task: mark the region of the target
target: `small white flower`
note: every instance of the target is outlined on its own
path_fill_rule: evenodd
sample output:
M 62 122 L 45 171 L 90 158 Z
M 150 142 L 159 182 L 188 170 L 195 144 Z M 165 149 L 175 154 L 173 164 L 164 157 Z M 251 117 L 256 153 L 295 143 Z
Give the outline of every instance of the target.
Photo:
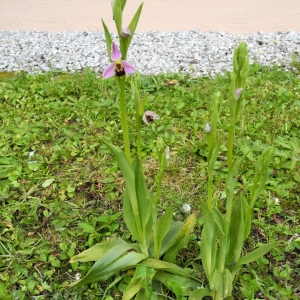
M 191 206 L 189 204 L 185 203 L 184 205 L 183 203 L 182 209 L 184 213 L 190 213 L 191 209 Z
M 275 197 L 274 200 L 275 204 L 279 204 L 280 202 L 279 198 Z
M 81 279 L 81 274 L 80 273 L 76 273 L 75 276 L 75 280 L 78 281 Z
M 264 53 L 264 50 L 263 49 L 259 49 L 260 54 L 261 53 Z
M 166 159 L 170 159 L 170 148 L 167 146 L 165 150 L 166 155 Z
M 29 158 L 33 157 L 35 152 L 36 151 L 30 151 L 29 154 Z
M 211 127 L 209 123 L 207 121 L 204 129 L 204 130 L 206 133 L 210 133 L 211 131 Z

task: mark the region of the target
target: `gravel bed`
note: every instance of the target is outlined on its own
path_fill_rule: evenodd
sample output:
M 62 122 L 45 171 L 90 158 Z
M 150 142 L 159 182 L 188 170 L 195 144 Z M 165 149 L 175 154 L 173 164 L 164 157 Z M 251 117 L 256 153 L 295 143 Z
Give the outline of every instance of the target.
M 247 42 L 250 55 L 250 63 L 256 62 L 265 65 L 278 65 L 286 69 L 291 69 L 296 73 L 297 69 L 290 67 L 291 56 L 300 57 L 300 32 L 287 31 L 270 34 L 259 32 L 247 36 L 217 32 L 202 32 L 198 30 L 175 32 L 163 32 L 151 31 L 136 33 L 133 38 L 128 55 L 128 61 L 134 64 L 141 73 L 146 75 L 170 72 L 178 72 L 189 73 L 193 76 L 214 76 L 232 69 L 232 63 L 233 49 L 242 41 Z M 66 32 L 67 31 L 53 33 L 49 32 L 27 31 L 0 31 L 0 72 L 24 70 L 29 73 L 44 72 L 51 70 L 74 71 L 80 71 L 87 67 L 91 68 L 100 74 L 109 62 L 106 50 L 105 38 L 103 33 L 86 31 Z M 112 34 L 113 40 L 118 42 L 117 34 Z

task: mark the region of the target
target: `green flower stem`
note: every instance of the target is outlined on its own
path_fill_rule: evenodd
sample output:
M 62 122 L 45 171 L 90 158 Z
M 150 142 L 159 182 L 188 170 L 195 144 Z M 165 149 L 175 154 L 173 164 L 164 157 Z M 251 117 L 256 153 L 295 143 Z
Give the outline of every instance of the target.
M 228 148 L 227 157 L 228 171 L 228 175 L 230 171 L 232 166 L 233 156 L 233 152 L 234 138 L 235 128 L 235 124 L 230 124 L 228 139 Z
M 132 162 L 130 148 L 129 135 L 127 119 L 126 107 L 125 92 L 125 88 L 126 76 L 117 77 L 119 78 L 119 98 L 120 106 L 121 120 L 121 124 L 123 135 L 124 144 L 125 150 L 125 154 L 130 163 Z
M 162 179 L 163 171 L 165 171 L 161 169 L 158 175 L 157 189 L 156 192 L 154 202 L 155 207 L 157 206 L 158 200 L 160 194 L 161 188 Z
M 139 158 L 141 159 L 141 116 L 139 115 L 136 116 L 137 124 L 137 153 Z
M 208 194 L 207 205 L 209 210 L 211 210 L 213 205 L 213 197 L 212 199 L 213 192 L 213 188 L 212 179 L 209 179 L 208 182 Z

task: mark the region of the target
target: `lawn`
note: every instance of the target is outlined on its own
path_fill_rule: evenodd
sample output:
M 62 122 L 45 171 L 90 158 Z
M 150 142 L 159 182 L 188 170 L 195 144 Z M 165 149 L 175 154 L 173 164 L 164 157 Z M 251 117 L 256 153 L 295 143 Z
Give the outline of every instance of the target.
M 87 69 L 82 73 L 69 74 L 53 72 L 33 76 L 22 72 L 13 74 L 5 73 L 0 74 L 1 135 L 0 140 L 0 233 L 0 299 L 70 299 L 74 300 L 107 299 L 121 299 L 131 275 L 129 269 L 104 283 L 95 283 L 77 288 L 69 288 L 68 284 L 83 276 L 91 267 L 91 263 L 69 263 L 70 258 L 97 243 L 119 237 L 129 241 L 131 236 L 122 219 L 122 208 L 124 179 L 110 151 L 102 142 L 103 137 L 122 148 L 122 135 L 118 103 L 118 91 L 113 78 L 104 79 Z M 236 129 L 237 138 L 233 153 L 237 157 L 250 151 L 241 168 L 238 180 L 241 184 L 249 182 L 254 173 L 253 164 L 259 155 L 270 146 L 274 146 L 274 156 L 266 185 L 257 202 L 250 236 L 245 243 L 244 253 L 258 245 L 275 239 L 283 242 L 261 259 L 242 268 L 236 279 L 233 294 L 235 299 L 300 299 L 300 186 L 300 82 L 297 74 L 254 64 L 250 69 L 241 112 Z M 220 120 L 221 138 L 226 140 L 229 123 L 227 97 L 230 84 L 230 73 L 212 79 L 206 77 L 194 78 L 180 73 L 143 77 L 141 83 L 141 95 L 147 95 L 146 109 L 157 113 L 161 117 L 150 125 L 142 124 L 142 158 L 149 190 L 156 189 L 155 177 L 158 170 L 156 147 L 156 139 L 161 136 L 170 148 L 171 154 L 164 174 L 158 210 L 163 213 L 173 202 L 175 209 L 174 220 L 185 221 L 189 214 L 182 207 L 188 203 L 199 218 L 187 248 L 179 253 L 177 264 L 182 267 L 191 267 L 195 262 L 199 263 L 199 240 L 203 222 L 198 200 L 207 198 L 207 164 L 208 150 L 204 129 L 212 96 L 218 90 L 224 95 L 225 103 Z M 221 192 L 224 184 L 226 164 L 226 147 L 222 145 L 215 169 L 215 193 L 219 195 L 219 207 L 223 208 L 225 195 Z M 127 101 L 132 152 L 135 153 L 135 133 L 134 105 L 128 88 Z M 161 299 L 176 299 L 169 295 L 161 295 Z

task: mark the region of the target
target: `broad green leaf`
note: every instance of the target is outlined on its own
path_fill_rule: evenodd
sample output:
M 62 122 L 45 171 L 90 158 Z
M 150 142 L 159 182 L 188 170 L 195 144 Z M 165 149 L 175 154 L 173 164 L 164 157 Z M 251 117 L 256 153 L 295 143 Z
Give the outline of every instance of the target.
M 148 265 L 148 266 L 154 269 L 164 271 L 173 274 L 189 278 L 193 279 L 193 276 L 192 276 L 184 269 L 180 267 L 175 264 L 159 260 L 151 258 L 148 258 L 146 259 L 142 262 Z
M 106 25 L 103 20 L 102 18 L 102 22 L 105 34 L 105 38 L 107 47 L 107 51 L 108 55 L 110 61 L 112 61 L 111 55 L 111 51 L 112 39 L 108 29 Z
M 214 271 L 216 266 L 217 244 L 216 242 L 217 238 L 217 228 L 213 219 L 212 214 L 207 214 L 204 218 L 204 225 L 202 230 L 201 243 L 201 252 L 202 264 L 203 266 L 209 282 L 211 282 L 213 274 Z
M 109 143 L 104 140 L 104 142 L 106 145 L 114 155 L 115 158 L 121 170 L 126 182 L 126 186 L 130 200 L 134 217 L 137 230 L 139 239 L 138 238 L 138 242 L 142 240 L 142 227 L 140 218 L 139 213 L 138 201 L 137 200 L 135 185 L 135 177 L 134 170 L 132 166 L 121 149 Z
M 139 210 L 139 214 L 142 226 L 143 231 L 143 235 L 145 235 L 146 234 L 145 229 L 150 218 L 151 220 L 152 205 L 150 202 L 151 198 L 149 196 L 149 192 L 147 188 L 145 179 L 140 161 L 138 159 L 134 161 L 133 166 L 135 173 L 135 179 L 136 195 L 138 203 Z M 147 233 L 146 239 L 148 239 L 148 235 L 151 233 Z
M 174 244 L 184 225 L 184 223 L 182 222 L 178 222 L 178 221 L 172 223 L 169 230 L 163 239 L 160 252 L 160 256 L 162 255 Z
M 225 229 L 225 225 L 227 222 L 222 214 L 218 208 L 214 207 L 211 211 L 216 224 L 217 225 L 219 230 L 221 234 L 225 236 L 224 229 Z
M 115 246 L 124 242 L 122 239 L 118 238 L 109 241 L 97 244 L 87 250 L 86 250 L 75 256 L 74 256 L 70 259 L 70 263 L 73 263 L 77 261 L 81 262 L 96 261 L 102 257 L 108 251 Z
M 245 239 L 247 238 L 250 233 L 251 229 L 252 212 L 253 211 L 249 209 L 249 205 L 247 200 L 244 196 L 242 199 L 243 210 L 244 218 L 244 231 L 245 229 L 244 235 Z
M 224 299 L 229 296 L 231 295 L 232 289 L 232 285 L 234 277 L 232 275 L 228 269 L 225 269 L 224 272 L 221 272 L 217 269 L 216 269 L 213 276 L 211 289 L 216 292 L 216 299 Z
M 240 256 L 243 246 L 245 238 L 244 234 L 245 230 L 243 204 L 243 199 L 244 195 L 241 193 L 235 196 L 233 203 L 233 207 L 230 225 L 229 232 L 228 240 L 229 246 L 226 262 L 226 264 L 231 264 L 235 263 L 239 260 Z
M 155 230 L 154 237 L 154 257 L 158 259 L 160 256 L 161 245 L 164 238 L 168 232 L 170 228 L 172 222 L 173 214 L 173 205 L 170 205 L 169 207 L 160 219 L 154 229 Z
M 126 288 L 123 294 L 122 300 L 129 300 L 133 298 L 140 290 L 142 288 L 143 280 L 144 279 L 137 279 L 133 277 L 130 282 L 128 286 Z
M 204 288 L 199 288 L 201 289 L 197 289 L 192 292 L 189 297 L 189 300 L 202 300 L 203 298 L 204 297 L 209 296 L 213 296 L 213 291 L 210 291 Z
M 175 262 L 177 254 L 180 250 L 186 246 L 190 239 L 190 236 L 194 229 L 194 227 L 196 223 L 196 218 L 195 214 L 191 214 L 185 223 L 181 231 L 177 237 L 174 243 L 165 254 L 163 259 L 166 261 L 171 262 Z
M 91 270 L 80 280 L 71 284 L 70 286 L 80 285 L 95 282 L 112 275 L 113 269 L 111 266 L 114 262 L 116 260 L 117 260 L 121 259 L 123 254 L 130 250 L 134 248 L 133 245 L 124 242 L 114 246 L 107 251 L 93 266 Z M 133 253 L 137 254 L 138 253 L 132 252 Z
M 112 263 L 105 271 L 99 280 L 103 281 L 107 280 L 114 275 L 120 271 L 126 269 L 135 267 L 137 264 L 149 256 L 145 254 L 133 252 L 130 252 L 121 257 Z
M 128 300 L 132 298 L 133 296 L 139 292 L 141 288 L 144 288 L 144 294 L 146 298 L 147 299 L 151 299 L 153 293 L 152 288 L 152 281 L 153 277 L 156 272 L 156 271 L 145 264 L 141 263 L 143 264 L 138 265 L 135 272 L 134 276 L 125 290 L 123 294 L 123 296 L 122 300 Z
M 130 232 L 134 240 L 139 241 L 139 236 L 135 220 L 135 217 L 133 213 L 133 209 L 131 203 L 128 191 L 128 188 L 127 185 L 124 191 L 124 197 L 123 208 L 124 220 L 126 224 L 126 225 Z
M 237 263 L 236 267 L 232 269 L 238 268 L 244 264 L 247 264 L 252 262 L 255 261 L 260 258 L 265 254 L 271 250 L 279 244 L 280 243 L 276 241 L 271 243 L 262 245 L 256 249 L 242 257 L 240 259 Z
M 180 296 L 189 296 L 193 290 L 197 289 L 198 288 L 200 284 L 198 281 L 182 276 L 172 274 L 162 271 L 157 271 L 154 277 L 154 279 L 159 281 L 161 282 L 176 294 L 177 299 L 180 299 Z

